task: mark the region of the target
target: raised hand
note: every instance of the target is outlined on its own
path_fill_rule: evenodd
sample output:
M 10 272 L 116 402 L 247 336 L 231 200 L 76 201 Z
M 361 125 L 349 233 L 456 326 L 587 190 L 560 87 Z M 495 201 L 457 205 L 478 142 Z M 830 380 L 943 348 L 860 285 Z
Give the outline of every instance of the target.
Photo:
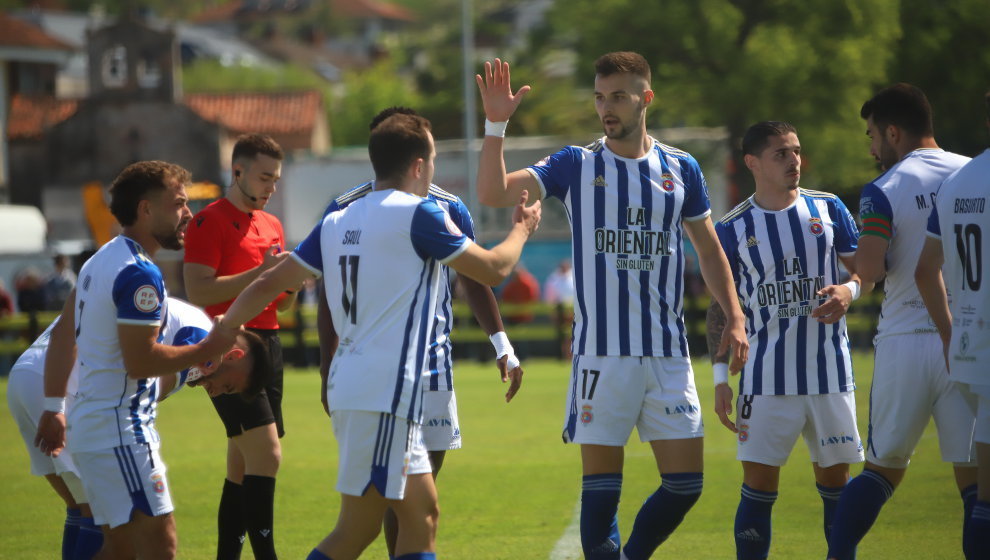
M 511 88 L 509 63 L 496 58 L 494 64 L 486 61 L 484 65 L 484 77 L 476 74 L 476 79 L 481 95 L 486 118 L 493 122 L 503 122 L 508 120 L 515 111 L 525 94 L 531 89 L 529 85 L 523 85 L 514 95 Z

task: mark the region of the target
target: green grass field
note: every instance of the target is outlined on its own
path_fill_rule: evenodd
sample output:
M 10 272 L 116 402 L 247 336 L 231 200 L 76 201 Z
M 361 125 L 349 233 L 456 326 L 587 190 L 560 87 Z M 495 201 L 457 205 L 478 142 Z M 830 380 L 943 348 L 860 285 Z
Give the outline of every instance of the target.
M 441 513 L 437 556 L 449 559 L 546 559 L 572 520 L 581 485 L 578 447 L 561 444 L 560 435 L 569 363 L 533 359 L 527 363 L 523 388 L 512 403 L 506 405 L 494 367 L 466 362 L 457 364 L 459 410 L 465 448 L 449 454 L 439 480 Z M 333 527 L 340 501 L 335 491 L 336 447 L 319 399 L 319 381 L 315 370 L 289 370 L 285 380 L 285 411 L 287 435 L 283 441 L 283 463 L 278 479 L 275 525 L 276 544 L 282 559 L 301 559 Z M 215 556 L 215 517 L 224 474 L 225 440 L 223 429 L 203 391 L 188 388 L 160 406 L 159 421 L 179 532 L 179 557 L 205 560 Z M 940 461 L 933 426 L 928 427 L 907 477 L 860 548 L 860 559 L 961 558 L 960 533 L 962 510 L 950 467 Z M 741 468 L 735 458 L 735 440 L 712 413 L 711 374 L 706 360 L 695 363 L 707 427 L 704 495 L 675 534 L 657 553 L 656 558 L 734 558 L 732 526 L 739 495 Z M 0 382 L 0 450 L 0 476 L 4 490 L 0 505 L 0 559 L 57 559 L 64 511 L 59 500 L 42 478 L 29 476 L 27 455 L 7 408 L 5 377 Z M 804 444 L 800 441 L 782 475 L 780 496 L 775 506 L 772 557 L 790 559 L 825 558 L 820 503 Z M 627 450 L 620 520 L 623 537 L 627 535 L 640 502 L 660 484 L 650 449 L 633 435 Z M 871 354 L 856 355 L 860 431 L 866 436 Z M 364 558 L 387 558 L 381 539 L 365 553 Z

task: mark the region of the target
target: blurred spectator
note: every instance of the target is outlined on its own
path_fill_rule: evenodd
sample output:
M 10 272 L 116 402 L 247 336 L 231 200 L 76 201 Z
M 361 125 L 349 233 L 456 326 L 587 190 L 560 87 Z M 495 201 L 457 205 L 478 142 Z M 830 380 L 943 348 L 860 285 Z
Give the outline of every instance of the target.
M 0 318 L 6 317 L 11 315 L 15 312 L 13 298 L 7 289 L 4 281 L 0 278 Z
M 540 295 L 539 283 L 536 279 L 520 262 L 515 268 L 501 292 L 501 299 L 503 303 L 518 304 L 538 303 Z M 532 312 L 517 312 L 504 315 L 509 323 L 515 324 L 531 322 L 534 317 Z
M 544 285 L 544 302 L 556 304 L 553 314 L 553 321 L 558 330 L 559 350 L 559 358 L 566 359 L 571 359 L 571 332 L 569 328 L 572 324 L 573 318 L 573 303 L 575 292 L 575 284 L 574 275 L 570 260 L 565 259 L 560 262 L 558 266 L 548 277 Z
M 76 282 L 76 276 L 69 266 L 69 260 L 67 256 L 59 254 L 54 257 L 54 270 L 45 281 L 44 285 L 45 307 L 48 310 L 58 311 L 62 309 Z
M 570 260 L 564 259 L 559 264 L 557 268 L 548 276 L 544 286 L 543 294 L 545 302 L 552 303 L 573 305 L 575 290 L 575 282 Z
M 43 311 L 45 307 L 44 280 L 39 270 L 33 267 L 29 267 L 21 271 L 17 276 L 15 283 L 15 287 L 17 294 L 17 307 L 20 312 L 30 312 Z

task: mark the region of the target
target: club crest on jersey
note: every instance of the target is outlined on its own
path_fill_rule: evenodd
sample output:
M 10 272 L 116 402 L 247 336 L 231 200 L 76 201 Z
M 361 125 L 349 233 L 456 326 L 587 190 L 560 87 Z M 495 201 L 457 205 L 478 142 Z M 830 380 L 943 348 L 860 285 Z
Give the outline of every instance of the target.
M 159 304 L 158 294 L 154 287 L 150 285 L 143 285 L 135 291 L 133 298 L 134 304 L 136 309 L 142 312 L 150 312 L 156 309 Z
M 663 173 L 661 176 L 661 187 L 664 191 L 669 193 L 673 191 L 675 187 L 674 182 L 673 175 L 669 173 Z
M 748 424 L 740 424 L 738 427 L 739 432 L 738 433 L 738 439 L 740 443 L 745 443 L 748 439 Z
M 822 235 L 824 232 L 824 227 L 820 218 L 809 218 L 809 230 L 813 235 L 818 236 Z
M 151 476 L 152 488 L 157 494 L 161 494 L 165 492 L 165 483 L 163 478 L 161 474 L 154 474 Z
M 581 423 L 586 425 L 591 423 L 593 420 L 592 405 L 584 405 L 582 408 L 583 410 L 580 416 Z
M 597 187 L 603 187 L 601 188 L 607 187 L 607 183 L 602 175 L 598 175 L 593 182 L 592 186 Z

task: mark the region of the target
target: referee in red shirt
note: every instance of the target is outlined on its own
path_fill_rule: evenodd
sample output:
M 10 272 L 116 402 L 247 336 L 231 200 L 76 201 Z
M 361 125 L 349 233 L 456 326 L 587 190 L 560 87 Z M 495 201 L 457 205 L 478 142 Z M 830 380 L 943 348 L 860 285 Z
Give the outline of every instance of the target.
M 232 156 L 232 182 L 225 197 L 211 204 L 195 215 L 186 235 L 184 278 L 189 300 L 203 307 L 212 316 L 225 313 L 235 297 L 263 272 L 286 258 L 284 232 L 279 219 L 263 210 L 276 190 L 284 154 L 279 145 L 267 135 L 251 134 L 238 137 Z M 284 434 L 282 414 L 283 366 L 276 313 L 289 307 L 296 296 L 287 291 L 245 326 L 268 342 L 274 370 L 271 383 L 259 397 L 248 403 L 237 395 L 224 395 L 211 399 L 225 426 L 228 438 L 227 455 L 227 472 L 218 512 L 218 543 L 217 556 L 219 560 L 239 558 L 246 530 L 256 559 L 276 559 L 272 532 L 275 480 L 281 457 L 280 439 Z

